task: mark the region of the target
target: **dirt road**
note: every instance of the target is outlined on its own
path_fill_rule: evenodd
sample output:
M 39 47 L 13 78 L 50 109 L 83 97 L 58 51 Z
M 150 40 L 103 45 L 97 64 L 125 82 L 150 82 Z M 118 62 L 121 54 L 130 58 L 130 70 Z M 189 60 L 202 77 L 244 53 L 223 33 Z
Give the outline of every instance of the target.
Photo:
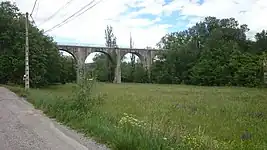
M 21 98 L 20 98 L 6 88 L 0 87 L 0 150 L 108 150 L 105 146 L 97 144 L 93 141 L 85 138 L 81 135 L 59 124 L 45 116 L 39 111 L 34 109 L 33 106 Z

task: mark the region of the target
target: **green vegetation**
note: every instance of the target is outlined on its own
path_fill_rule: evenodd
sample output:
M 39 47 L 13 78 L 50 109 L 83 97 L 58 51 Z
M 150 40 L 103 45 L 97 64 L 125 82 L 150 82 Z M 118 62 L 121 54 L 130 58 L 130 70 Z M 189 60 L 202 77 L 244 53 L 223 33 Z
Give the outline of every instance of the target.
M 151 78 L 149 79 L 149 72 L 143 68 L 141 62 L 133 63 L 135 59 L 128 63 L 124 62 L 121 64 L 122 68 L 122 81 L 127 82 L 140 82 L 145 83 L 149 82 L 167 84 L 187 84 L 196 85 L 219 86 L 240 86 L 257 87 L 263 85 L 263 63 L 264 53 L 267 49 L 267 33 L 265 30 L 255 35 L 256 42 L 247 39 L 246 34 L 249 30 L 248 25 L 240 25 L 234 18 L 218 19 L 214 17 L 207 17 L 201 22 L 199 22 L 194 26 L 183 31 L 170 33 L 163 37 L 158 44 L 159 47 L 165 49 L 165 51 L 158 55 L 158 60 L 155 60 L 152 66 L 150 74 Z M 106 73 L 105 64 L 107 59 L 105 59 L 104 54 L 97 56 L 95 59 L 96 73 L 100 81 L 108 81 L 108 78 L 103 78 Z
M 265 30 L 255 34 L 255 41 L 249 40 L 246 35 L 249 30 L 248 26 L 244 24 L 241 25 L 233 18 L 218 19 L 214 17 L 207 17 L 202 21 L 197 23 L 193 26 L 183 31 L 170 33 L 164 36 L 158 43 L 158 47 L 166 50 L 158 55 L 158 60 L 154 61 L 150 71 L 144 68 L 141 61 L 135 62 L 136 58 L 132 57 L 130 63 L 122 62 L 122 82 L 130 82 L 176 84 L 206 85 L 211 86 L 241 86 L 258 87 L 263 85 L 263 79 L 264 73 L 263 66 L 264 54 L 267 49 L 267 33 Z M 30 55 L 30 68 L 31 79 L 30 83 L 32 87 L 40 87 L 58 83 L 72 82 L 76 79 L 75 74 L 75 61 L 71 59 L 66 60 L 60 56 L 55 43 L 52 38 L 47 36 L 30 22 L 29 29 Z M 25 43 L 24 30 L 25 19 L 24 15 L 20 13 L 18 8 L 9 2 L 0 2 L 0 58 L 0 83 L 4 84 L 9 82 L 19 84 L 23 83 L 22 78 L 24 74 L 24 51 Z M 94 58 L 95 63 L 91 64 L 87 64 L 87 68 L 92 69 L 98 80 L 112 82 L 114 78 L 115 61 L 111 62 L 110 59 L 115 60 L 116 56 L 115 50 L 105 58 L 104 54 L 98 55 Z M 105 31 L 106 47 L 119 47 L 116 43 L 116 37 L 111 26 L 107 26 Z
M 68 84 L 64 85 L 50 86 L 54 84 L 72 82 L 76 79 L 75 61 L 71 58 L 61 56 L 52 38 L 47 36 L 30 22 L 29 29 L 30 55 L 30 81 L 31 87 L 38 87 L 42 89 L 30 89 L 26 94 L 23 89 L 13 86 L 8 86 L 11 90 L 28 99 L 35 107 L 44 111 L 47 115 L 56 119 L 77 130 L 85 133 L 108 145 L 112 148 L 120 150 L 171 149 L 241 149 L 266 149 L 267 145 L 266 133 L 267 129 L 266 89 L 227 87 L 200 87 L 191 85 L 220 86 L 236 86 L 259 87 L 263 86 L 265 52 L 267 48 L 267 34 L 265 30 L 255 35 L 255 41 L 248 40 L 246 34 L 249 30 L 248 25 L 239 25 L 235 18 L 218 19 L 214 17 L 206 17 L 203 21 L 184 31 L 169 33 L 160 40 L 158 44 L 159 48 L 165 49 L 152 64 L 151 72 L 143 68 L 142 62 L 136 61 L 133 56 L 130 63 L 122 62 L 122 82 L 159 83 L 157 84 L 124 84 L 118 85 L 98 83 L 86 79 L 79 85 Z M 23 84 L 24 64 L 24 49 L 25 45 L 24 34 L 25 16 L 20 13 L 18 8 L 9 2 L 0 2 L 0 84 L 12 83 L 17 85 Z M 93 73 L 97 76 L 97 80 L 112 82 L 114 78 L 114 69 L 115 63 L 103 55 L 98 55 L 94 58 L 95 63 L 86 66 L 90 69 L 94 68 Z M 110 25 L 105 31 L 106 47 L 117 47 L 116 38 Z M 114 60 L 117 54 L 113 53 L 108 56 Z M 191 84 L 189 85 L 167 85 L 165 84 Z
M 267 105 L 266 102 L 267 91 L 263 89 L 240 88 L 204 87 L 175 85 L 129 84 L 108 84 L 98 83 L 94 89 L 94 94 L 90 93 L 91 86 L 87 86 L 87 93 L 75 92 L 72 91 L 75 85 L 69 84 L 62 86 L 52 86 L 46 89 L 38 90 L 32 89 L 29 93 L 29 99 L 37 108 L 41 109 L 50 116 L 56 118 L 60 121 L 80 131 L 84 132 L 88 135 L 93 136 L 98 140 L 109 144 L 114 149 L 128 150 L 141 149 L 180 149 L 240 149 L 263 149 L 267 147 L 266 138 L 267 131 L 266 110 Z M 73 95 L 69 93 L 77 93 Z
M 21 13 L 17 7 L 9 2 L 0 2 L 0 83 L 4 84 L 9 82 L 17 84 L 23 84 L 24 67 L 25 61 L 24 62 L 25 54 L 25 16 Z M 29 31 L 30 55 L 29 53 L 30 76 L 31 80 L 30 81 L 31 87 L 40 87 L 45 86 L 56 83 L 61 83 L 73 81 L 76 77 L 74 66 L 73 61 L 67 58 L 61 57 L 55 43 L 52 38 L 44 35 L 43 31 L 41 31 L 31 23 L 29 25 Z

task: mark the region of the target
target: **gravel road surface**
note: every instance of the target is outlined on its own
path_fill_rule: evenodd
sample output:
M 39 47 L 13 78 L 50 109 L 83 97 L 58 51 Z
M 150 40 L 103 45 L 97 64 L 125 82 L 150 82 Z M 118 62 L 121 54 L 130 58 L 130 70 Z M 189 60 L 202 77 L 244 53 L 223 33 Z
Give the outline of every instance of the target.
M 61 125 L 45 116 L 41 111 L 35 110 L 31 104 L 19 97 L 15 94 L 7 89 L 0 86 L 0 150 L 108 150 L 105 146 L 98 144 L 91 140 L 83 137 L 82 135 Z

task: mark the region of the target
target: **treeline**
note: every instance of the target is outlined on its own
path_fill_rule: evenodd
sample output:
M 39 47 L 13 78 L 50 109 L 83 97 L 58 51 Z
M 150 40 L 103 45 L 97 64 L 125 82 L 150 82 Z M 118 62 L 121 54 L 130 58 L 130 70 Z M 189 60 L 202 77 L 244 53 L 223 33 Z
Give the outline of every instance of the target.
M 9 82 L 17 84 L 24 84 L 23 77 L 25 70 L 25 27 L 25 15 L 19 12 L 19 9 L 14 5 L 9 2 L 1 2 L 0 5 L 0 84 L 5 84 Z M 75 65 L 71 59 L 65 57 L 61 57 L 56 45 L 52 38 L 44 35 L 43 31 L 40 31 L 31 21 L 29 24 L 29 40 L 30 48 L 29 46 L 30 53 L 29 55 L 30 59 L 29 63 L 30 67 L 30 82 L 31 86 L 36 87 L 44 86 L 51 84 L 69 82 L 75 80 L 76 76 Z
M 198 23 L 194 26 L 184 31 L 169 34 L 163 37 L 159 45 L 163 48 L 168 50 L 161 55 L 161 59 L 166 61 L 158 61 L 154 63 L 153 70 L 154 77 L 153 81 L 159 83 L 181 83 L 199 85 L 220 85 L 249 86 L 258 86 L 263 84 L 263 53 L 267 47 L 267 35 L 265 31 L 256 34 L 255 37 L 256 41 L 248 40 L 246 34 L 249 30 L 248 25 L 240 25 L 234 18 L 222 19 L 218 19 L 214 17 L 206 17 L 204 21 Z M 159 70 L 164 70 L 163 72 Z
M 122 62 L 121 66 L 122 78 L 122 82 L 156 83 L 165 84 L 182 84 L 205 85 L 211 86 L 216 85 L 251 86 L 249 87 L 261 86 L 264 82 L 264 72 L 263 61 L 265 57 L 264 53 L 267 49 L 267 33 L 265 30 L 255 35 L 255 40 L 250 40 L 245 36 L 249 29 L 247 25 L 240 25 L 234 18 L 218 19 L 214 17 L 206 17 L 204 20 L 191 27 L 186 30 L 165 35 L 157 45 L 166 50 L 158 55 L 158 59 L 153 62 L 150 72 L 142 67 L 141 62 L 136 62 L 136 58 L 132 56 L 130 63 Z M 30 60 L 30 84 L 35 87 L 39 87 L 57 83 L 61 83 L 72 82 L 76 80 L 76 64 L 72 58 L 61 56 L 52 38 L 47 36 L 30 21 L 29 26 Z M 25 49 L 25 16 L 19 12 L 18 8 L 9 2 L 0 2 L 0 84 L 11 82 L 18 84 L 23 84 Z M 87 67 L 98 80 L 105 82 L 112 82 L 114 78 L 115 62 L 110 62 L 110 59 L 101 54 L 94 58 L 95 63 L 91 64 L 87 64 Z M 113 34 L 112 27 L 108 26 L 105 33 L 106 46 L 111 47 L 117 47 L 115 34 Z M 117 60 L 114 51 L 111 56 L 113 60 Z
M 180 32 L 175 32 L 165 35 L 158 44 L 159 47 L 166 50 L 158 56 L 159 59 L 153 62 L 150 74 L 144 69 L 140 63 L 135 63 L 132 61 L 128 63 L 122 62 L 122 81 L 131 82 L 148 82 L 164 84 L 189 84 L 196 85 L 219 86 L 229 85 L 236 86 L 246 86 L 253 87 L 263 85 L 264 81 L 263 75 L 264 69 L 263 65 L 264 53 L 267 49 L 267 33 L 265 30 L 255 35 L 255 40 L 250 40 L 246 37 L 246 33 L 250 30 L 246 24 L 240 25 L 234 18 L 218 19 L 214 17 L 207 17 L 202 21 L 197 23 L 192 27 Z M 96 73 L 100 81 L 108 81 L 108 78 L 104 76 L 108 70 L 104 68 L 105 61 L 103 55 L 98 55 L 95 59 Z

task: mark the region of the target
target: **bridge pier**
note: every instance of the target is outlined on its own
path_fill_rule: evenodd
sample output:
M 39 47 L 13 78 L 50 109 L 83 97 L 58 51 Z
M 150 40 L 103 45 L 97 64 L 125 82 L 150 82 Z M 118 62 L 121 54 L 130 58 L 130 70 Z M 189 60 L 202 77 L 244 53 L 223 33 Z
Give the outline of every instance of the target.
M 121 83 L 121 57 L 120 50 L 118 49 L 116 49 L 116 63 L 115 74 L 114 81 L 112 82 L 117 83 L 119 83 L 117 84 Z
M 153 62 L 153 59 L 155 55 L 153 52 L 154 51 L 148 51 L 143 55 L 145 56 L 144 59 L 143 67 L 146 69 L 148 77 L 149 83 L 151 80 L 151 66 Z
M 84 73 L 85 69 L 85 62 L 86 56 L 84 54 L 83 50 L 81 48 L 77 48 L 74 55 L 76 56 L 77 64 L 77 76 L 76 74 L 77 78 L 77 83 L 80 83 L 81 80 L 84 75 L 85 71 Z

